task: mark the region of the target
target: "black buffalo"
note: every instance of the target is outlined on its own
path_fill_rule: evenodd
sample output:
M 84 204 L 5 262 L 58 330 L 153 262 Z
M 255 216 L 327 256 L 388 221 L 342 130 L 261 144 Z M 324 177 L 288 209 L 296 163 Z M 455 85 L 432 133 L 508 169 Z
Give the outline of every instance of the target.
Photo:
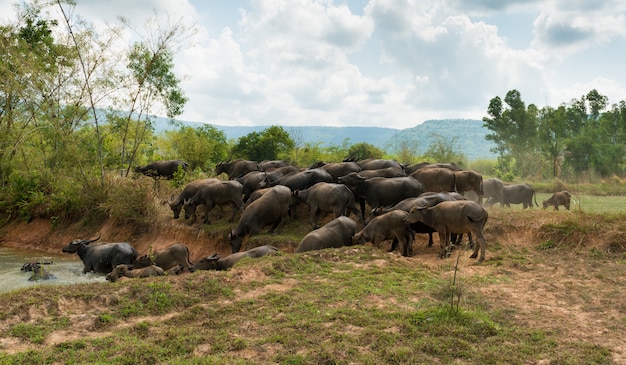
M 246 160 L 238 159 L 230 163 L 230 160 L 218 163 L 215 169 L 215 174 L 216 176 L 222 173 L 226 173 L 230 179 L 235 179 L 243 176 L 252 171 L 261 171 L 262 169 L 257 161 Z
M 154 178 L 161 177 L 168 179 L 172 179 L 177 171 L 181 171 L 186 172 L 189 167 L 187 163 L 181 160 L 162 160 L 156 161 L 150 163 L 145 166 L 137 166 L 134 170 L 134 172 L 143 174 Z
M 311 187 L 301 191 L 297 190 L 293 192 L 294 198 L 298 201 L 306 203 L 309 207 L 310 211 L 310 221 L 313 230 L 319 228 L 319 222 L 321 213 L 334 213 L 334 219 L 342 215 L 348 216 L 351 212 L 359 218 L 360 223 L 364 225 L 364 219 L 361 211 L 356 207 L 354 195 L 347 186 L 342 184 L 319 182 Z
M 272 187 L 278 185 L 288 186 L 292 192 L 296 190 L 304 190 L 314 185 L 319 182 L 332 182 L 333 178 L 327 171 L 321 168 L 317 168 L 296 172 L 284 176 L 274 181 L 263 181 L 259 183 L 258 188 Z
M 84 264 L 83 273 L 91 272 L 107 274 L 111 272 L 117 265 L 124 264 L 131 264 L 137 259 L 137 252 L 133 246 L 126 242 L 112 243 L 98 243 L 91 245 L 89 244 L 101 238 L 100 237 L 91 240 L 83 239 L 75 239 L 62 249 L 62 252 L 71 253 L 77 253 Z
M 402 177 L 390 178 L 376 177 L 369 179 L 365 178 L 358 173 L 351 173 L 347 175 L 339 178 L 339 182 L 344 184 L 350 188 L 359 200 L 361 206 L 361 210 L 364 214 L 366 202 L 372 209 L 382 206 L 387 206 L 395 204 L 406 198 L 418 196 L 424 192 L 423 185 L 418 181 L 411 177 Z
M 345 246 L 349 246 L 353 244 L 353 237 L 358 228 L 357 222 L 345 216 L 341 216 L 332 220 L 320 228 L 312 231 L 305 235 L 297 247 L 294 253 L 300 253 L 308 251 L 318 250 L 330 248 L 337 248 Z
M 291 192 L 287 187 L 280 185 L 271 187 L 269 191 L 246 207 L 235 229 L 230 232 L 229 238 L 233 254 L 239 252 L 244 236 L 258 234 L 264 227 L 271 226 L 270 232 L 275 231 L 279 233 L 287 220 L 290 202 L 292 197 Z

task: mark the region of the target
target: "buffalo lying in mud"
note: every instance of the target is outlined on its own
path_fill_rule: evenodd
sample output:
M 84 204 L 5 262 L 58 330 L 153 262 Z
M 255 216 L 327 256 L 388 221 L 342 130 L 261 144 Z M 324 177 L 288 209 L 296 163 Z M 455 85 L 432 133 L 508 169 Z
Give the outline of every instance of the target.
M 193 272 L 197 270 L 227 270 L 234 266 L 237 262 L 246 257 L 253 258 L 257 258 L 278 253 L 279 251 L 276 247 L 269 245 L 264 245 L 262 246 L 256 247 L 249 250 L 230 254 L 224 258 L 222 258 L 217 254 L 201 258 L 198 262 L 190 267 L 190 271 Z

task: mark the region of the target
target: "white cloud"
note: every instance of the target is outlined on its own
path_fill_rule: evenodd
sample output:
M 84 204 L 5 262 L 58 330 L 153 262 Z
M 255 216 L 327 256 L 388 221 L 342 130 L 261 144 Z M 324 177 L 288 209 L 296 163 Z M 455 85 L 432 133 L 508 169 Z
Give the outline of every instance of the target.
M 153 0 L 100 2 L 91 0 L 78 2 L 75 13 L 96 23 L 114 23 L 117 15 L 123 15 L 139 28 L 155 9 L 175 20 L 181 18 L 197 22 L 199 33 L 194 40 L 195 46 L 175 55 L 176 70 L 184 79 L 182 85 L 189 99 L 181 119 L 204 121 L 220 124 L 365 125 L 406 128 L 428 119 L 447 118 L 481 118 L 485 113 L 489 100 L 512 89 L 519 90 L 526 104 L 553 105 L 579 97 L 594 88 L 609 97 L 611 103 L 626 99 L 626 75 L 621 64 L 626 52 L 626 3 L 620 0 L 423 0 L 371 0 L 365 5 L 357 0 L 261 0 L 221 2 Z M 507 19 L 518 19 L 514 25 L 502 25 Z M 516 39 L 514 47 L 508 39 Z

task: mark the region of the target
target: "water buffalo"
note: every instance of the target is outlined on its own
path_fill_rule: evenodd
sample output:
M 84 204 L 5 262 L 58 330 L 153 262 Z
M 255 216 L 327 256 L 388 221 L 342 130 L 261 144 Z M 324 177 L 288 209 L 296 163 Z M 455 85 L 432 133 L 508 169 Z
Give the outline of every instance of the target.
M 568 210 L 570 210 L 571 194 L 567 191 L 562 191 L 560 192 L 556 192 L 547 200 L 543 200 L 543 209 L 545 209 L 549 206 L 554 206 L 554 210 L 559 210 L 557 206 L 562 205 Z
M 266 226 L 272 226 L 269 232 L 280 232 L 288 217 L 290 201 L 292 196 L 290 188 L 280 185 L 272 187 L 269 191 L 246 207 L 234 231 L 231 230 L 229 239 L 233 253 L 240 251 L 243 236 L 257 234 Z
M 440 256 L 442 258 L 447 257 L 449 252 L 448 244 L 452 233 L 470 233 L 478 239 L 479 244 L 474 245 L 474 252 L 470 257 L 475 259 L 478 255 L 479 246 L 481 251 L 479 262 L 484 261 L 485 256 L 486 242 L 483 231 L 485 225 L 488 218 L 488 213 L 479 203 L 467 200 L 461 200 L 457 201 L 445 201 L 438 204 L 433 207 L 413 207 L 410 211 L 406 218 L 407 223 L 421 222 L 435 229 L 439 235 L 441 249 Z
M 406 220 L 408 213 L 402 210 L 394 210 L 375 217 L 360 231 L 355 234 L 353 241 L 356 244 L 364 244 L 371 241 L 374 246 L 379 246 L 384 240 L 393 240 L 390 251 L 395 250 L 398 245 L 402 256 L 412 256 L 413 232 Z
M 267 172 L 263 171 L 252 171 L 239 178 L 233 179 L 242 184 L 243 188 L 243 200 L 246 204 L 253 192 L 257 190 L 259 183 L 264 181 L 268 181 L 272 182 L 284 176 L 284 174 L 278 171 Z
M 77 253 L 84 263 L 83 274 L 92 271 L 98 273 L 102 273 L 107 274 L 113 270 L 118 264 L 131 264 L 137 259 L 137 252 L 133 246 L 126 242 L 112 243 L 98 243 L 91 245 L 89 244 L 97 240 L 101 237 L 92 240 L 82 239 L 75 239 L 63 248 L 61 252 L 72 253 Z
M 201 187 L 213 183 L 220 182 L 221 180 L 214 178 L 209 178 L 207 179 L 203 179 L 195 180 L 189 183 L 184 187 L 182 192 L 175 198 L 172 196 L 169 200 L 164 202 L 164 204 L 167 203 L 170 207 L 174 214 L 174 219 L 178 219 L 183 206 L 185 202 L 193 197 L 198 191 Z M 192 220 L 195 220 L 195 214 L 192 218 Z
M 456 179 L 456 187 L 452 190 L 461 193 L 469 191 L 473 191 L 478 197 L 478 201 L 482 206 L 483 196 L 483 180 L 482 176 L 479 172 L 472 170 L 464 170 L 460 171 L 454 171 Z
M 409 212 L 414 207 L 419 207 L 423 208 L 428 207 L 432 207 L 444 201 L 463 200 L 467 200 L 464 196 L 455 192 L 441 192 L 437 193 L 433 192 L 426 192 L 416 197 L 407 198 L 392 206 L 383 208 L 378 208 L 373 211 L 372 215 L 376 216 L 395 210 L 399 210 Z M 422 222 L 415 222 L 409 225 L 415 233 L 427 233 L 429 236 L 428 248 L 433 245 L 433 239 L 432 234 L 437 231 L 432 227 L 427 225 Z M 457 236 L 456 233 L 451 236 L 451 243 L 456 243 L 460 239 L 462 235 Z M 469 234 L 471 242 L 471 233 L 470 236 Z
M 363 177 L 367 178 L 380 177 L 388 178 L 397 177 L 403 177 L 407 176 L 404 170 L 400 168 L 396 167 L 386 167 L 388 168 L 375 169 L 361 170 L 358 174 Z
M 503 187 L 504 185 L 501 179 L 495 178 L 487 178 L 489 179 L 484 179 L 483 183 L 483 187 L 484 197 L 488 200 L 484 203 L 487 205 L 491 205 L 493 200 L 503 202 Z
M 22 268 L 22 271 L 32 271 L 32 275 L 29 277 L 28 281 L 48 280 L 52 279 L 56 279 L 56 277 L 48 272 L 44 267 L 43 263 L 35 262 L 25 264 Z
M 215 254 L 201 258 L 198 262 L 190 267 L 190 271 L 193 272 L 197 270 L 227 270 L 234 266 L 237 262 L 246 257 L 253 258 L 257 258 L 278 253 L 279 251 L 276 247 L 269 245 L 265 245 L 257 247 L 248 250 L 231 254 L 222 259 L 218 254 Z
M 411 177 L 404 177 L 388 178 L 376 177 L 369 179 L 365 178 L 358 173 L 351 173 L 347 175 L 339 178 L 339 182 L 344 184 L 349 187 L 360 200 L 361 210 L 364 215 L 366 202 L 372 210 L 380 206 L 387 206 L 395 204 L 406 198 L 419 196 L 424 191 L 421 183 Z
M 332 220 L 323 226 L 317 229 L 312 231 L 305 235 L 297 247 L 294 253 L 300 253 L 308 251 L 319 250 L 329 248 L 337 248 L 352 245 L 353 243 L 353 237 L 358 228 L 357 222 L 346 216 L 341 216 Z
M 288 162 L 284 160 L 263 160 L 258 164 L 261 169 L 261 170 L 266 171 L 275 169 L 283 167 L 289 166 Z
M 357 161 L 358 165 L 360 166 L 362 170 L 370 170 L 381 169 L 385 168 L 392 167 L 398 168 L 403 170 L 404 166 L 398 162 L 394 160 L 382 159 L 365 159 L 367 160 Z
M 253 202 L 262 196 L 270 190 L 273 188 L 261 188 L 263 189 L 258 189 L 253 192 L 252 193 L 246 202 L 246 206 L 250 205 Z
M 328 163 L 320 161 L 310 166 L 309 165 L 309 169 L 317 168 L 321 168 L 325 170 L 332 176 L 333 182 L 337 182 L 339 177 L 346 175 L 352 172 L 357 172 L 361 171 L 360 166 L 355 162 L 350 162 Z
M 420 169 L 427 168 L 435 167 L 440 168 L 446 168 L 453 171 L 461 171 L 462 169 L 457 165 L 453 163 L 439 163 L 421 162 L 423 163 L 419 163 L 405 167 L 407 175 L 409 175 L 416 171 Z
M 203 221 L 204 224 L 210 224 L 209 216 L 212 210 L 215 205 L 233 205 L 232 213 L 229 219 L 229 223 L 233 221 L 236 214 L 239 210 L 244 211 L 244 204 L 242 200 L 242 192 L 243 188 L 242 184 L 235 180 L 222 181 L 201 186 L 194 196 L 184 203 L 185 217 L 187 219 L 191 217 L 189 224 L 193 224 L 195 220 L 195 212 L 198 205 L 205 205 L 205 213 Z
M 174 243 L 168 247 L 151 255 L 144 255 L 136 259 L 132 264 L 133 268 L 141 268 L 153 265 L 160 267 L 164 270 L 168 270 L 179 265 L 181 266 L 180 272 L 187 271 L 192 264 L 189 260 L 189 250 L 187 246 L 181 243 Z
M 297 200 L 307 204 L 310 210 L 310 221 L 313 230 L 319 228 L 320 213 L 333 213 L 335 218 L 344 215 L 348 216 L 352 212 L 358 217 L 362 225 L 363 223 L 363 216 L 361 211 L 356 207 L 354 194 L 348 187 L 342 184 L 320 182 L 307 189 L 294 191 L 292 196 Z
M 230 160 L 223 162 L 217 163 L 215 170 L 215 176 L 219 175 L 222 173 L 226 173 L 230 179 L 235 179 L 243 176 L 252 171 L 260 171 L 262 170 L 257 161 L 238 159 L 230 163 Z
M 332 182 L 332 176 L 326 171 L 320 168 L 313 169 L 305 170 L 286 175 L 274 181 L 264 181 L 258 184 L 258 188 L 272 187 L 273 186 L 281 185 L 289 187 L 292 192 L 296 190 L 303 190 L 308 188 L 319 182 Z
M 424 192 L 451 192 L 456 190 L 456 174 L 451 170 L 446 168 L 430 167 L 419 169 L 409 175 L 419 181 L 424 187 Z
M 181 160 L 161 160 L 159 161 L 155 161 L 150 163 L 145 166 L 139 166 L 135 167 L 134 172 L 139 173 L 155 178 L 159 177 L 163 177 L 167 179 L 172 179 L 175 173 L 180 170 L 186 172 L 189 168 L 187 163 Z
M 510 204 L 523 204 L 523 209 L 529 208 L 533 208 L 533 200 L 534 198 L 534 203 L 537 207 L 539 206 L 536 201 L 535 191 L 532 186 L 526 183 L 521 184 L 507 184 L 503 185 L 503 193 L 502 200 L 491 199 L 490 202 L 493 204 L 500 202 L 500 206 L 505 206 L 510 207 Z
M 111 282 L 115 282 L 122 277 L 135 278 L 142 278 L 154 276 L 161 276 L 165 275 L 165 271 L 160 267 L 155 265 L 151 265 L 146 267 L 140 268 L 133 268 L 132 265 L 121 264 L 116 266 L 111 272 L 106 275 L 106 280 Z
M 268 170 L 264 170 L 268 173 L 272 173 L 281 174 L 278 177 L 290 174 L 291 173 L 302 171 L 302 169 L 296 166 L 292 165 L 286 165 L 288 166 L 283 166 L 275 168 L 272 168 Z

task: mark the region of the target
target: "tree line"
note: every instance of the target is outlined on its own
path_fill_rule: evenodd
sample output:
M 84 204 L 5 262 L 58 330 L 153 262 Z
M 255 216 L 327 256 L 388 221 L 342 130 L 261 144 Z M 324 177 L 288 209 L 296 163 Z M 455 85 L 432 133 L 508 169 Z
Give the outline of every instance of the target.
M 626 101 L 621 101 L 609 107 L 608 97 L 593 89 L 578 99 L 574 99 L 557 107 L 547 106 L 540 108 L 533 104 L 526 106 L 518 90 L 510 90 L 502 100 L 498 95 L 490 100 L 487 111 L 488 116 L 483 118 L 484 127 L 492 131 L 485 137 L 496 144 L 495 151 L 498 155 L 496 169 L 496 174 L 502 177 L 520 176 L 525 177 L 542 175 L 559 178 L 566 175 L 570 177 L 585 176 L 613 176 L 624 177 L 626 144 Z
M 418 156 L 414 143 L 405 139 L 384 151 L 366 142 L 351 143 L 348 139 L 340 146 L 324 146 L 320 143 L 304 143 L 296 128 L 290 132 L 279 126 L 273 126 L 261 132 L 254 132 L 235 140 L 227 140 L 224 132 L 208 124 L 195 128 L 182 125 L 174 119 L 183 113 L 187 98 L 174 71 L 174 54 L 188 45 L 196 30 L 181 20 L 162 19 L 157 12 L 140 30 L 121 17 L 120 24 L 100 30 L 79 18 L 72 18 L 74 3 L 57 0 L 53 2 L 21 2 L 15 5 L 17 21 L 0 25 L 0 210 L 6 212 L 4 219 L 41 215 L 65 218 L 83 217 L 88 207 L 104 207 L 104 214 L 111 213 L 106 204 L 114 195 L 133 191 L 112 187 L 119 183 L 115 178 L 132 176 L 133 167 L 153 160 L 177 158 L 185 160 L 196 174 L 209 174 L 216 163 L 233 158 L 256 160 L 285 159 L 296 165 L 306 167 L 317 161 L 340 161 L 345 158 L 391 158 L 408 164 L 425 160 L 451 162 L 468 165 L 458 140 L 438 136 L 425 152 Z M 549 165 L 553 177 L 568 173 L 577 174 L 589 171 L 602 175 L 623 175 L 625 102 L 621 102 L 608 110 L 608 98 L 593 90 L 582 98 L 557 108 L 526 106 L 517 90 L 511 90 L 503 100 L 497 97 L 490 101 L 483 125 L 493 132 L 486 137 L 496 143 L 498 156 L 494 174 L 501 177 L 529 176 Z M 155 115 L 166 115 L 175 128 L 159 134 L 154 133 L 153 120 Z M 124 33 L 131 28 L 138 39 L 129 43 Z

